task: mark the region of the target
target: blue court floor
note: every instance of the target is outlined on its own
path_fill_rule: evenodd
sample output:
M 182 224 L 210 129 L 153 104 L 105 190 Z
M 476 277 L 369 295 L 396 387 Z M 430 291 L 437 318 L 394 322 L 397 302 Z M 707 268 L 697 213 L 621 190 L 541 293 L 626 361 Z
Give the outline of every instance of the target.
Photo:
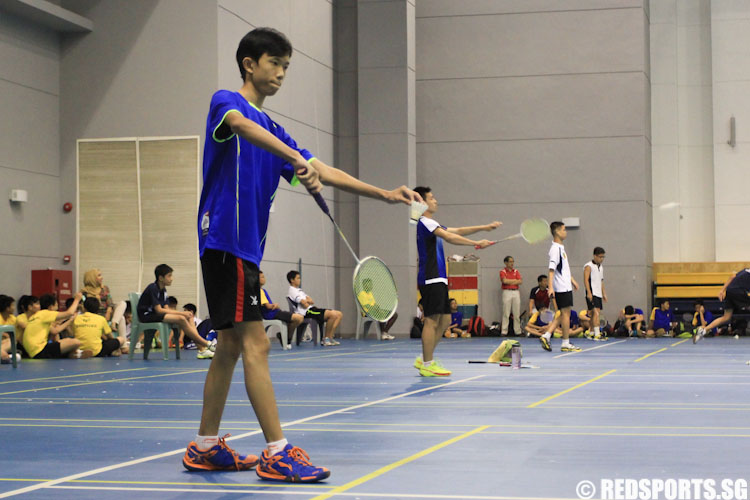
M 156 351 L 149 361 L 120 359 L 23 361 L 15 371 L 8 365 L 0 365 L 0 420 L 3 436 L 0 452 L 0 497 L 71 499 L 230 499 L 246 497 L 276 499 L 503 499 L 578 498 L 576 486 L 586 479 L 597 485 L 602 478 L 747 478 L 746 450 L 750 449 L 750 339 L 715 338 L 693 345 L 689 339 L 614 339 L 604 344 L 576 339 L 585 352 L 560 354 L 560 340 L 554 340 L 552 353 L 544 352 L 536 340 L 523 338 L 524 360 L 537 368 L 516 370 L 485 364 L 467 364 L 468 360 L 485 359 L 501 341 L 496 338 L 442 340 L 437 355 L 454 374 L 449 378 L 421 378 L 411 364 L 421 348 L 418 340 L 385 342 L 344 340 L 338 348 L 322 348 L 306 344 L 287 352 L 272 344 L 271 368 L 286 438 L 309 453 L 314 463 L 331 468 L 329 481 L 309 486 L 261 482 L 253 472 L 189 473 L 180 465 L 185 446 L 196 434 L 201 410 L 202 385 L 209 362 L 195 359 L 189 350 L 182 360 L 163 361 Z M 258 454 L 265 445 L 245 393 L 239 364 L 224 415 L 222 433 L 232 433 L 231 445 L 240 452 Z

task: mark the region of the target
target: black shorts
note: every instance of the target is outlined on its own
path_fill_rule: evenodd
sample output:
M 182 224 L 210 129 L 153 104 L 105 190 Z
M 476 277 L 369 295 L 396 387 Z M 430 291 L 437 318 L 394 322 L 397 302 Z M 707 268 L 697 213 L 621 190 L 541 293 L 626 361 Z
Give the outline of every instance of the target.
M 736 288 L 728 288 L 726 291 L 726 295 L 722 305 L 725 310 L 730 310 L 734 311 L 746 308 L 750 306 L 750 297 L 744 289 Z
M 289 311 L 280 310 L 276 310 L 276 314 L 274 318 L 270 318 L 273 320 L 279 320 L 286 323 L 291 323 L 292 319 L 293 313 Z
M 433 284 L 420 285 L 419 289 L 422 299 L 424 315 L 426 317 L 451 313 L 450 307 L 450 303 L 447 284 L 443 283 L 431 283 Z
M 116 339 L 107 339 L 102 341 L 102 348 L 100 352 L 95 357 L 104 357 L 109 356 L 115 351 L 120 348 L 120 342 Z
M 153 312 L 148 314 L 140 315 L 139 313 L 139 321 L 142 323 L 154 323 L 163 322 L 165 315 L 164 313 L 159 313 Z
M 596 296 L 592 296 L 594 300 L 589 300 L 587 296 L 586 300 L 587 308 L 588 310 L 592 310 L 595 308 L 599 309 L 603 309 L 603 301 L 601 297 Z
M 555 293 L 554 297 L 556 301 L 557 307 L 558 309 L 562 309 L 566 308 L 573 307 L 573 294 L 572 290 L 567 292 L 559 292 Z
M 62 357 L 61 350 L 59 342 L 48 342 L 45 346 L 43 350 L 38 353 L 33 359 L 58 359 Z
M 210 249 L 205 249 L 201 261 L 204 285 L 210 316 L 215 330 L 232 328 L 235 323 L 251 321 L 262 321 L 260 298 L 259 270 L 257 265 L 237 257 L 227 252 Z
M 309 318 L 315 320 L 319 324 L 322 329 L 325 322 L 325 315 L 326 309 L 319 308 L 312 306 L 307 311 L 304 318 Z

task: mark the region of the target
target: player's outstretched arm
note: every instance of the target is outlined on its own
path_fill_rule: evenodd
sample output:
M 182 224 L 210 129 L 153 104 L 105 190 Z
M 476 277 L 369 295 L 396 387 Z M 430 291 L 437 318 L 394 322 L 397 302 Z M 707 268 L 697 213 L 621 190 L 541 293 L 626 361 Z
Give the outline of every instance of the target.
M 447 228 L 447 231 L 458 235 L 465 236 L 476 233 L 482 231 L 491 231 L 496 229 L 503 224 L 499 221 L 494 221 L 486 225 L 472 226 L 459 227 L 451 228 L 452 227 Z
M 411 204 L 412 201 L 416 201 L 423 202 L 419 194 L 404 186 L 392 190 L 388 190 L 371 185 L 360 180 L 339 169 L 326 164 L 316 158 L 311 163 L 319 173 L 320 180 L 323 184 L 332 186 L 345 191 L 364 196 L 385 201 L 389 203 L 400 203 Z
M 227 114 L 225 121 L 232 131 L 254 145 L 263 149 L 288 162 L 294 169 L 298 179 L 310 192 L 317 193 L 322 189 L 318 172 L 315 168 L 308 168 L 309 164 L 302 155 L 255 122 L 245 117 L 240 112 L 232 112 Z
M 435 230 L 433 234 L 440 237 L 447 242 L 455 245 L 472 246 L 478 247 L 482 249 L 492 245 L 493 242 L 485 239 L 476 241 L 469 239 L 457 234 L 449 232 L 440 227 Z

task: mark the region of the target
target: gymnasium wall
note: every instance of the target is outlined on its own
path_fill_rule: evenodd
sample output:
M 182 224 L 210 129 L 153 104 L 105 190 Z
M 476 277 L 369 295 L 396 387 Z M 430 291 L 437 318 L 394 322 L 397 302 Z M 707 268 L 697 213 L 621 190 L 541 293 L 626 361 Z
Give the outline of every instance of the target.
M 437 219 L 446 226 L 476 225 L 497 219 L 505 222 L 502 230 L 477 236 L 495 238 L 515 233 L 524 217 L 540 216 L 550 220 L 580 216 L 581 228 L 569 230 L 566 247 L 575 279 L 582 282 L 582 268 L 597 244 L 607 249 L 606 285 L 611 305 L 604 307 L 607 317 L 614 317 L 618 308 L 630 303 L 644 307 L 648 294 L 652 260 L 650 107 L 648 14 L 647 3 L 641 0 L 575 1 L 476 1 L 424 0 L 416 3 L 417 119 L 417 182 L 431 186 L 440 204 Z M 548 244 L 531 247 L 517 240 L 481 251 L 481 312 L 486 321 L 500 318 L 500 287 L 498 275 L 504 255 L 512 254 L 525 279 L 521 296 L 526 298 L 538 275 L 546 270 Z M 447 245 L 447 254 L 475 252 L 472 248 Z M 576 306 L 584 306 L 584 293 L 576 293 Z
M 59 40 L 56 32 L 40 27 L 2 11 L 0 15 L 0 133 L 0 233 L 0 292 L 17 298 L 30 292 L 30 269 L 62 268 L 61 231 L 60 164 L 59 159 L 60 131 Z M 14 188 L 28 191 L 28 202 L 20 204 L 8 202 L 9 191 Z

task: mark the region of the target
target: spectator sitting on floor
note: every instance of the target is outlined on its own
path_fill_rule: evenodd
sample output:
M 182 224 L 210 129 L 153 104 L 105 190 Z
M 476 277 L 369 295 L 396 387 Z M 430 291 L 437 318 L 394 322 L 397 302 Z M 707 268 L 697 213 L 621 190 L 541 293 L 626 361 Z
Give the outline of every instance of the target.
M 541 309 L 533 313 L 526 325 L 524 329 L 528 336 L 531 335 L 539 337 L 545 334 L 549 322 L 544 320 L 544 317 L 548 315 L 547 311 L 551 310 L 547 307 L 542 305 Z M 552 315 L 548 314 L 554 318 L 557 318 L 561 315 L 559 310 Z
M 6 295 L 0 295 L 0 325 L 7 326 L 16 326 L 16 318 L 13 314 L 14 306 L 15 302 L 13 298 Z M 7 333 L 3 332 L 0 344 L 0 361 L 3 364 L 7 364 L 12 362 L 11 354 L 11 338 Z M 20 361 L 20 353 L 16 353 L 17 361 Z
M 81 342 L 76 339 L 62 339 L 58 341 L 50 340 L 50 327 L 57 321 L 69 318 L 75 315 L 81 298 L 80 291 L 75 297 L 73 304 L 68 310 L 59 312 L 51 309 L 41 309 L 40 300 L 33 296 L 28 296 L 24 305 L 26 312 L 17 318 L 17 325 L 23 332 L 22 338 L 25 351 L 32 359 L 53 359 L 65 357 L 83 357 L 81 353 L 77 352 Z M 45 298 L 45 304 L 50 307 L 50 298 Z M 56 300 L 52 295 L 52 301 L 56 306 Z
M 98 269 L 90 269 L 84 273 L 84 286 L 81 291 L 83 297 L 82 299 L 84 302 L 86 298 L 93 297 L 98 299 L 100 304 L 100 309 L 97 314 L 104 316 L 107 321 L 111 320 L 114 310 L 113 303 L 109 288 L 103 284 L 102 272 Z
M 282 310 L 279 305 L 273 302 L 268 291 L 264 287 L 266 283 L 266 279 L 263 272 L 259 270 L 259 281 L 261 289 L 261 313 L 264 320 L 271 320 L 275 319 L 286 323 L 287 329 L 287 345 L 284 347 L 281 332 L 277 332 L 277 337 L 282 346 L 282 349 L 291 349 L 291 341 L 297 328 L 303 323 L 304 317 L 300 314 Z
M 56 321 L 50 326 L 49 333 L 49 340 L 58 342 L 62 338 L 75 338 L 72 334 L 72 324 L 75 317 L 80 311 L 79 303 L 76 306 L 75 315 L 64 319 L 60 319 Z M 39 299 L 40 305 L 40 309 L 45 310 L 53 311 L 57 312 L 59 309 L 57 297 L 52 294 L 44 294 Z M 66 310 L 70 309 L 74 302 L 73 298 L 66 300 Z
M 548 291 L 549 279 L 548 275 L 542 274 L 537 279 L 538 285 L 531 290 L 529 298 L 528 311 L 532 314 L 543 308 L 543 307 L 556 309 L 556 307 L 553 298 L 551 304 Z
M 574 337 L 579 337 L 583 336 L 584 328 L 580 321 L 579 315 L 575 310 L 571 309 L 570 313 L 569 328 L 569 336 Z M 555 330 L 554 335 L 556 337 L 562 337 L 562 330 L 560 326 Z
M 76 339 L 80 341 L 81 345 L 80 347 L 86 355 L 81 357 L 89 357 L 93 356 L 100 357 L 114 356 L 117 357 L 129 351 L 124 337 L 113 338 L 111 327 L 107 320 L 99 314 L 100 306 L 98 299 L 89 296 L 84 302 L 84 306 L 85 312 L 76 316 L 73 325 L 73 329 Z
M 635 337 L 639 335 L 644 319 L 644 315 L 643 310 L 639 308 L 635 308 L 631 305 L 627 305 L 624 309 L 620 311 L 617 322 L 615 326 L 617 331 L 621 331 L 630 336 Z
M 449 338 L 455 338 L 459 336 L 466 338 L 467 337 L 471 337 L 470 333 L 462 328 L 463 320 L 463 314 L 458 309 L 458 305 L 456 299 L 450 299 L 451 319 L 451 323 L 444 333 L 444 337 Z
M 692 326 L 696 329 L 700 327 L 704 328 L 714 320 L 714 316 L 710 311 L 705 309 L 704 305 L 703 300 L 699 299 L 694 302 L 695 311 L 692 322 Z M 706 332 L 714 335 L 718 335 L 718 328 L 714 328 L 711 332 Z
M 653 308 L 650 317 L 649 327 L 645 336 L 651 338 L 658 336 L 668 336 L 670 337 L 674 335 L 673 330 L 676 324 L 670 307 L 669 301 L 665 299 L 659 299 L 658 306 Z

